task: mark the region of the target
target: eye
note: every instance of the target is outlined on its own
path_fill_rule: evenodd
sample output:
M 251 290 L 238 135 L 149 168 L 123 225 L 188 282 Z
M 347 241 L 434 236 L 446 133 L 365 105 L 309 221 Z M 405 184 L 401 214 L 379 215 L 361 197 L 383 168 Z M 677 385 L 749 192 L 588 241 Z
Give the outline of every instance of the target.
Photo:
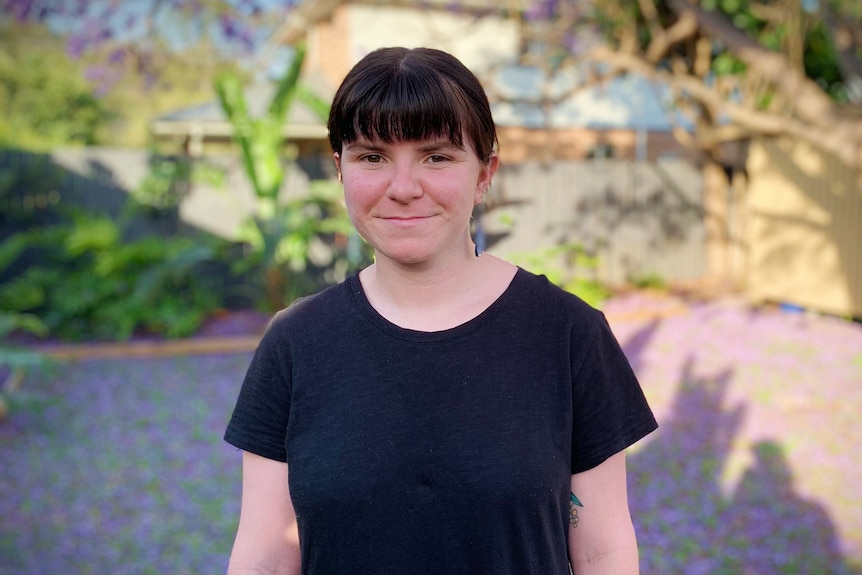
M 369 163 L 376 164 L 382 162 L 382 156 L 378 154 L 367 154 L 360 159 L 363 161 Z
M 448 161 L 448 157 L 439 154 L 436 154 L 429 156 L 428 161 L 433 164 L 436 163 L 441 163 L 447 161 Z

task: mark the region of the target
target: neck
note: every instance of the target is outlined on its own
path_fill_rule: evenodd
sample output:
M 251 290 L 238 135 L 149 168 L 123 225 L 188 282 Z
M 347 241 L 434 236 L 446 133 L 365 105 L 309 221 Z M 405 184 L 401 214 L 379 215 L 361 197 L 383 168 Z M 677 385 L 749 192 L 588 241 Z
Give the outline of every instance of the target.
M 472 250 L 465 258 L 452 261 L 449 265 L 418 269 L 391 265 L 384 259 L 360 272 L 360 277 L 367 299 L 380 315 L 400 327 L 429 332 L 445 330 L 462 324 L 481 313 L 505 291 L 518 268 L 489 254 L 477 257 Z
M 474 248 L 471 243 L 469 248 L 445 261 L 433 263 L 424 262 L 417 264 L 401 264 L 380 256 L 374 264 L 362 272 L 361 279 L 376 295 L 399 307 L 415 309 L 420 308 L 433 308 L 457 301 L 459 296 L 469 292 L 482 267 L 481 258 L 476 256 Z

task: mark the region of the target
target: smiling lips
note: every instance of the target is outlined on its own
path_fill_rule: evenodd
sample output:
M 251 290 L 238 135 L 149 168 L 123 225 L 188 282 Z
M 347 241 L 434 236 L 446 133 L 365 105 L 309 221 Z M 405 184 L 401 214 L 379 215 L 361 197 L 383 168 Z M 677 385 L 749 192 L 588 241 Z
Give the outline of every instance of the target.
M 428 219 L 434 216 L 384 216 L 380 218 L 386 221 L 397 225 L 402 224 L 406 224 L 417 223 Z

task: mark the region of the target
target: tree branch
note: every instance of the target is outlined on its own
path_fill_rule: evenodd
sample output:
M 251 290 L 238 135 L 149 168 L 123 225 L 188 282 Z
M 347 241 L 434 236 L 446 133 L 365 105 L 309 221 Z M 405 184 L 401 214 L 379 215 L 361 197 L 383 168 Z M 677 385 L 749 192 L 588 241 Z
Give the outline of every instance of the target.
M 651 62 L 655 63 L 661 60 L 670 50 L 674 46 L 680 42 L 695 36 L 698 30 L 696 19 L 689 13 L 685 13 L 680 15 L 677 21 L 669 28 L 658 33 L 653 32 L 653 37 L 646 51 L 646 59 Z
M 782 54 L 766 49 L 735 27 L 722 15 L 704 10 L 689 0 L 668 0 L 669 7 L 680 17 L 686 13 L 693 15 L 699 28 L 714 39 L 721 42 L 725 49 L 737 56 L 754 72 L 766 79 L 780 91 L 789 96 L 787 101 L 792 102 L 794 114 L 809 124 L 823 128 L 830 128 L 841 122 L 842 118 L 837 106 L 821 89 L 816 82 L 809 79 Z
M 862 121 L 845 118 L 835 124 L 823 126 L 811 124 L 792 117 L 761 111 L 734 103 L 694 76 L 660 70 L 638 57 L 613 51 L 605 47 L 600 47 L 591 51 L 587 56 L 590 61 L 607 64 L 618 73 L 622 71 L 633 72 L 664 83 L 674 90 L 725 117 L 730 122 L 748 133 L 775 136 L 785 135 L 807 142 L 838 157 L 853 169 L 862 168 Z M 720 131 L 710 137 L 715 138 Z M 740 132 L 734 132 L 736 138 Z
M 820 12 L 827 29 L 831 31 L 833 44 L 836 50 L 840 70 L 848 87 L 848 94 L 851 100 L 857 104 L 862 103 L 862 61 L 858 58 L 858 54 L 862 49 L 862 32 L 852 26 L 838 17 L 826 2 L 820 2 Z

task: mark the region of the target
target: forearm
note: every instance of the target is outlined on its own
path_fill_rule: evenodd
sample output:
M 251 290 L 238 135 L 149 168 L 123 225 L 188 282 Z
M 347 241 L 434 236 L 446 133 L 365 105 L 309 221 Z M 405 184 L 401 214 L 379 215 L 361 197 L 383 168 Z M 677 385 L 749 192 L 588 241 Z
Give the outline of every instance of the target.
M 240 524 L 230 557 L 227 575 L 298 575 L 302 572 L 298 536 L 295 523 L 288 525 L 287 529 L 276 528 L 257 529 L 258 525 L 245 522 L 241 519 Z
M 301 571 L 299 549 L 292 546 L 278 547 L 259 546 L 254 547 L 250 544 L 243 545 L 242 538 L 238 537 L 231 554 L 227 572 L 227 575 L 299 575 Z
M 226 575 L 298 575 L 300 572 L 299 568 L 293 569 L 281 566 L 244 565 L 231 561 Z
M 639 563 L 637 547 L 636 545 L 605 550 L 570 558 L 573 575 L 639 575 Z
M 572 515 L 570 522 L 568 548 L 570 562 L 574 575 L 639 575 L 638 549 L 635 531 L 629 511 L 625 473 L 625 454 L 621 451 L 595 468 L 572 477 L 573 504 L 570 508 Z
M 299 575 L 301 571 L 301 557 L 297 522 L 288 489 L 288 472 L 286 464 L 243 452 L 243 484 L 241 509 L 239 523 L 227 571 L 228 575 Z
M 598 532 L 578 531 L 583 528 L 589 529 L 589 524 L 570 528 L 569 557 L 574 575 L 639 575 L 639 556 L 635 531 L 630 519 L 613 522 L 614 528 Z

